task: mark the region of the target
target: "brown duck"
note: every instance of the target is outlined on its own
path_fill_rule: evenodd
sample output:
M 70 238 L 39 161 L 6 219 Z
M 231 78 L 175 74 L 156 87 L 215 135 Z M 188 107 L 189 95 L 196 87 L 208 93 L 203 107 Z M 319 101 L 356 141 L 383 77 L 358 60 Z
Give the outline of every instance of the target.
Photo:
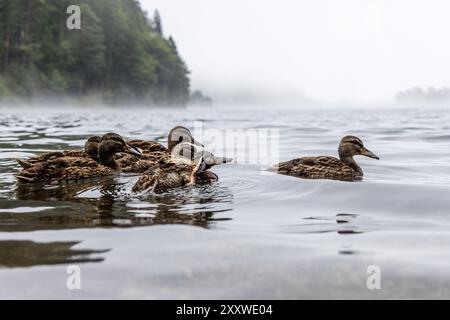
M 70 151 L 59 153 L 48 154 L 43 156 L 37 161 L 31 159 L 28 161 L 23 161 L 22 166 L 26 166 L 16 177 L 19 182 L 34 183 L 34 182 L 57 183 L 65 181 L 75 181 L 90 178 L 113 175 L 121 171 L 120 166 L 116 161 L 114 155 L 118 153 L 127 153 L 139 156 L 142 154 L 139 149 L 128 144 L 124 140 L 121 136 L 114 133 L 107 133 L 100 140 L 95 138 L 90 140 L 85 152 L 81 151 Z M 97 149 L 97 156 L 94 155 L 95 143 L 99 140 Z M 98 162 L 91 157 L 98 158 Z
M 148 191 L 159 192 L 167 189 L 193 185 L 203 183 L 209 183 L 218 180 L 218 176 L 208 169 L 214 166 L 230 162 L 233 160 L 229 158 L 215 157 L 212 153 L 205 151 L 195 152 L 194 161 L 181 157 L 172 157 L 162 159 L 146 172 L 139 179 L 133 187 L 132 191 L 136 193 L 140 193 Z
M 352 136 L 345 136 L 341 141 L 338 149 L 339 155 L 339 159 L 327 156 L 309 157 L 300 158 L 280 163 L 271 168 L 271 171 L 276 171 L 280 174 L 293 176 L 308 179 L 327 179 L 347 181 L 352 181 L 361 180 L 363 176 L 363 172 L 354 159 L 354 155 L 362 155 L 379 160 L 379 157 L 372 152 L 365 148 L 362 142 L 358 137 Z
M 168 147 L 165 147 L 159 143 L 154 141 L 136 140 L 132 140 L 128 141 L 129 144 L 143 151 L 142 157 L 138 157 L 130 155 L 119 156 L 117 161 L 122 168 L 123 172 L 132 173 L 142 173 L 151 168 L 163 158 L 168 158 L 173 154 L 184 156 L 192 159 L 193 154 L 195 153 L 194 146 L 204 146 L 194 139 L 189 129 L 181 126 L 176 126 L 169 131 L 168 138 Z M 183 148 L 175 148 L 181 144 L 185 144 Z

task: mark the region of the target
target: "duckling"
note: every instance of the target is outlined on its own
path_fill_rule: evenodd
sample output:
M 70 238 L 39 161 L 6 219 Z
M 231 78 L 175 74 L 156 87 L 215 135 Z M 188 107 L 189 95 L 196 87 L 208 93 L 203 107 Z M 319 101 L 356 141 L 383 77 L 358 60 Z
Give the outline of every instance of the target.
M 207 151 L 201 151 L 195 153 L 193 162 L 188 159 L 181 157 L 173 157 L 165 159 L 161 159 L 155 166 L 142 175 L 133 187 L 132 191 L 135 193 L 141 193 L 150 190 L 155 192 L 159 192 L 167 189 L 188 186 L 192 186 L 199 183 L 209 183 L 218 180 L 218 176 L 208 169 L 214 166 L 231 162 L 231 158 L 216 157 L 211 153 Z
M 99 136 L 92 136 L 86 141 L 84 150 L 77 150 L 61 151 L 51 152 L 30 158 L 26 160 L 16 159 L 17 163 L 24 169 L 28 169 L 37 164 L 38 163 L 46 162 L 50 160 L 62 157 L 78 157 L 82 158 L 85 157 L 89 157 L 94 160 L 98 162 L 98 145 L 100 141 L 101 137 Z
M 120 156 L 117 160 L 120 165 L 121 165 L 123 172 L 132 173 L 143 173 L 155 165 L 160 159 L 169 157 L 173 154 L 181 155 L 186 154 L 193 155 L 193 152 L 187 153 L 182 149 L 175 150 L 175 147 L 183 143 L 189 143 L 195 146 L 199 146 L 203 147 L 203 145 L 194 139 L 189 129 L 182 126 L 176 126 L 169 131 L 168 138 L 168 146 L 167 148 L 157 142 L 140 140 L 132 140 L 128 141 L 129 144 L 142 150 L 144 155 L 140 158 L 129 155 Z
M 311 157 L 304 157 L 280 163 L 269 170 L 276 171 L 280 174 L 293 176 L 308 179 L 327 179 L 347 181 L 352 181 L 361 180 L 363 176 L 363 172 L 353 158 L 356 155 L 362 155 L 379 160 L 379 157 L 372 152 L 365 148 L 362 142 L 358 137 L 352 136 L 345 136 L 341 141 L 338 149 L 339 159 L 327 156 Z
M 121 172 L 119 164 L 115 161 L 114 156 L 117 153 L 127 153 L 139 156 L 142 154 L 140 150 L 126 143 L 121 136 L 114 133 L 108 133 L 101 138 L 98 144 L 98 161 L 94 160 L 85 153 L 80 156 L 69 152 L 65 154 L 55 157 L 49 157 L 47 160 L 38 162 L 20 172 L 16 177 L 19 182 L 44 182 L 53 184 L 65 181 L 77 181 L 83 179 L 113 175 Z M 93 139 L 92 142 L 97 139 Z

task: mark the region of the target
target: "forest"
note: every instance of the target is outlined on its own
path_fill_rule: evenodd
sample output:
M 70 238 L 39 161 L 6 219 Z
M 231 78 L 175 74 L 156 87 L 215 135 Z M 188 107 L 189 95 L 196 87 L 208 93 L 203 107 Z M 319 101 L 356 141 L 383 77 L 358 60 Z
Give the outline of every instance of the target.
M 431 87 L 424 89 L 420 87 L 415 87 L 402 91 L 398 92 L 395 97 L 396 101 L 401 102 L 432 102 L 436 103 L 440 102 L 447 103 L 450 101 L 450 87 Z
M 0 0 L 0 100 L 19 98 L 23 99 L 71 97 L 76 98 L 92 96 L 113 104 L 128 100 L 141 102 L 147 105 L 184 105 L 189 101 L 190 89 L 189 70 L 179 54 L 174 39 L 163 34 L 163 27 L 160 14 L 156 10 L 150 18 L 136 0 Z M 77 30 L 69 30 L 66 23 L 69 16 L 66 9 L 71 5 L 78 5 L 81 10 L 81 28 Z

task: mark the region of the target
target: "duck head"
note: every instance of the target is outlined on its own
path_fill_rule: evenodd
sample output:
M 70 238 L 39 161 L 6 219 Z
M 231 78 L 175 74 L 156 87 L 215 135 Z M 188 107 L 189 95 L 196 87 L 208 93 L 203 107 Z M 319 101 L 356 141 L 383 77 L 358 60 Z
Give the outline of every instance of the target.
M 203 158 L 202 162 L 204 162 L 207 167 L 205 170 L 209 170 L 212 166 L 217 165 L 228 163 L 233 161 L 233 158 L 217 157 L 210 152 L 205 150 L 199 150 L 195 144 L 189 143 L 180 143 L 175 146 L 172 151 L 172 156 L 185 158 L 190 160 L 198 164 L 201 158 Z
M 100 142 L 101 138 L 100 136 L 93 136 L 89 138 L 88 139 L 85 144 L 85 152 L 94 160 L 99 161 L 98 152 L 98 146 Z
M 126 153 L 141 157 L 142 153 L 139 149 L 128 144 L 124 140 L 120 135 L 113 133 L 108 133 L 102 136 L 98 145 L 98 156 L 100 163 L 111 168 L 116 170 L 119 169 L 118 165 L 114 159 L 114 154 L 119 153 Z
M 338 149 L 339 153 L 339 157 L 341 161 L 345 163 L 351 167 L 362 175 L 363 174 L 361 168 L 358 166 L 353 158 L 356 155 L 360 155 L 368 157 L 379 160 L 379 157 L 369 150 L 364 146 L 362 141 L 358 137 L 352 136 L 345 136 L 341 141 Z
M 168 137 L 168 148 L 171 153 L 173 149 L 173 148 L 179 144 L 182 143 L 190 143 L 194 145 L 203 147 L 203 144 L 200 143 L 194 139 L 189 129 L 185 127 L 181 126 L 176 126 L 170 130 Z

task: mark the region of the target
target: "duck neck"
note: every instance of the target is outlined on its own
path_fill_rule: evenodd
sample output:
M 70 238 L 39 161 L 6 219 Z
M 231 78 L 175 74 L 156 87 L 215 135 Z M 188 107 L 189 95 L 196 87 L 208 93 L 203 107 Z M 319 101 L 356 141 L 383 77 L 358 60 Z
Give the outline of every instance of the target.
M 90 158 L 96 161 L 99 161 L 98 152 L 90 150 L 89 149 L 86 153 L 88 154 Z
M 86 149 L 85 151 L 89 156 L 92 159 L 96 161 L 99 161 L 98 152 L 98 148 L 97 146 L 93 146 L 89 145 L 84 149 Z
M 363 175 L 363 171 L 362 170 L 356 162 L 353 157 L 354 156 L 345 155 L 341 155 L 340 153 L 340 160 L 344 163 L 350 167 L 360 175 L 362 176 Z
M 175 143 L 169 140 L 168 145 L 168 151 L 171 152 L 172 152 L 172 150 L 176 147 L 177 143 Z
M 170 144 L 169 142 L 168 148 L 169 152 L 173 155 L 180 155 L 180 154 L 182 150 L 183 149 L 181 144 Z
M 113 154 L 107 154 L 99 153 L 99 160 L 101 164 L 110 168 L 114 170 L 119 170 L 119 166 L 115 160 Z
M 171 152 L 178 147 L 179 147 L 179 145 L 183 143 L 183 139 L 173 140 L 173 138 L 169 136 L 168 141 L 168 145 L 167 145 L 169 152 Z

